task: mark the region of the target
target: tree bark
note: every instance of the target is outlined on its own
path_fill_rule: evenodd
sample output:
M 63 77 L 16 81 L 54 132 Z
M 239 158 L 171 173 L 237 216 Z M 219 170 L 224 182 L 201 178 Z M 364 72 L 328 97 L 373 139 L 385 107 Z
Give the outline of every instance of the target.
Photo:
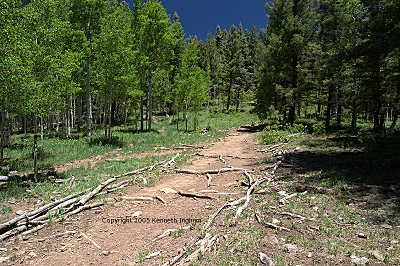
M 152 97 L 152 78 L 151 67 L 149 70 L 149 77 L 148 75 L 149 80 L 148 97 L 148 111 L 147 109 L 148 115 L 147 119 L 148 123 L 148 131 L 151 131 L 152 129 L 152 110 L 153 106 Z
M 332 109 L 333 91 L 333 89 L 331 85 L 328 90 L 328 100 L 326 113 L 325 120 L 325 129 L 328 130 L 329 130 L 330 126 L 331 113 Z
M 36 184 L 37 182 L 37 177 L 38 171 L 37 160 L 38 162 L 37 155 L 38 151 L 37 144 L 38 135 L 37 134 L 37 116 L 38 115 L 34 114 L 34 150 L 33 154 L 34 164 L 34 179 Z
M 390 127 L 390 129 L 394 129 L 396 125 L 399 113 L 397 109 L 398 108 L 394 108 L 394 111 L 392 123 Z
M 352 106 L 352 113 L 351 128 L 355 129 L 357 126 L 357 103 L 356 99 L 353 99 Z
M 86 134 L 89 138 L 91 136 L 92 116 L 92 99 L 91 95 L 90 78 L 90 62 L 88 58 L 87 60 L 87 67 L 86 86 L 86 96 L 87 104 L 86 108 L 87 110 L 86 119 L 86 124 L 87 128 L 86 130 Z
M 0 127 L 1 133 L 0 131 L 1 136 L 0 141 L 0 166 L 3 166 L 4 156 L 4 137 L 5 131 L 4 133 L 5 122 L 5 118 L 4 111 L 2 108 L 1 113 L 1 120 Z

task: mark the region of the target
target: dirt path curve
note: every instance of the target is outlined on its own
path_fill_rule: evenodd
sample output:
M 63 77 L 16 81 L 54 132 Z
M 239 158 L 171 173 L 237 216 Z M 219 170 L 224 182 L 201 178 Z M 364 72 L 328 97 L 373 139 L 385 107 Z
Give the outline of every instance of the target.
M 14 254 L 18 254 L 14 261 L 9 262 L 9 265 L 162 265 L 180 253 L 184 245 L 192 239 L 211 214 L 228 199 L 238 199 L 244 188 L 240 187 L 241 172 L 230 172 L 213 175 L 212 185 L 207 188 L 207 179 L 204 175 L 180 174 L 169 171 L 159 175 L 151 174 L 153 178 L 159 179 L 154 187 L 134 186 L 129 187 L 124 194 L 108 194 L 109 203 L 101 209 L 87 211 L 69 218 L 64 222 L 40 231 L 38 236 L 31 236 L 23 241 L 12 242 L 12 247 Z M 186 164 L 181 168 L 196 170 L 219 169 L 230 166 L 244 168 L 248 170 L 257 170 L 260 154 L 255 151 L 259 148 L 255 134 L 245 128 L 231 131 L 226 137 L 221 138 L 218 142 L 208 144 L 206 148 L 191 156 Z M 161 191 L 166 188 L 191 193 L 207 190 L 236 193 L 232 195 L 214 196 L 216 199 L 207 199 L 182 197 L 175 193 L 165 193 Z M 157 241 L 151 241 L 166 230 L 194 224 L 195 229 L 183 231 L 171 236 L 167 236 Z M 160 196 L 165 200 L 165 204 L 157 200 L 141 202 L 131 201 L 135 197 L 155 197 Z M 51 236 L 66 231 L 75 231 L 74 234 L 55 238 Z M 160 251 L 160 254 L 150 259 L 143 259 L 147 254 Z M 141 215 L 136 219 L 131 215 L 135 213 Z

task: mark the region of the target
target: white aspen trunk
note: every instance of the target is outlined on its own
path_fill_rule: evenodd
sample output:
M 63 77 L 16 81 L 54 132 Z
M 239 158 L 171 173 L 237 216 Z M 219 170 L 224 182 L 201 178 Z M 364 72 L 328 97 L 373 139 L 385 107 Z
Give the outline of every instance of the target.
M 38 151 L 37 144 L 37 137 L 38 139 L 37 132 L 37 116 L 38 115 L 34 114 L 34 179 L 37 184 L 37 177 L 38 171 L 37 160 L 38 162 L 37 155 Z
M 86 89 L 86 93 L 87 101 L 86 105 L 87 111 L 87 120 L 86 122 L 87 130 L 86 134 L 89 138 L 91 135 L 92 117 L 92 101 L 90 85 L 90 62 L 88 58 L 87 63 L 87 72 Z
M 59 127 L 60 119 L 60 115 L 61 114 L 57 113 L 56 124 L 56 132 L 59 132 Z
M 52 117 L 50 113 L 48 115 L 47 126 L 48 136 L 52 135 L 51 134 L 52 126 Z
M 41 136 L 41 140 L 45 139 L 44 138 L 44 129 L 43 116 L 41 116 L 40 119 L 40 124 Z

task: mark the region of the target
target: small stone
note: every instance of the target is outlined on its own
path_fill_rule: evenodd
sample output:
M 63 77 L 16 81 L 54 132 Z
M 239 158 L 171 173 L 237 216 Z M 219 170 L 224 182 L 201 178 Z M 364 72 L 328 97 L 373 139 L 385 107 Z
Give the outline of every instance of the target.
M 295 245 L 291 244 L 286 244 L 285 246 L 287 250 L 290 254 L 294 254 L 297 253 L 298 249 L 299 248 Z
M 137 211 L 133 213 L 132 216 L 133 217 L 138 217 L 143 214 L 142 213 L 141 211 Z
M 367 238 L 367 236 L 363 233 L 359 233 L 358 236 L 360 238 L 368 239 Z
M 265 253 L 259 252 L 259 258 L 262 264 L 265 265 L 269 266 L 273 266 L 275 265 L 274 263 Z
M 10 259 L 10 257 L 6 256 L 8 257 L 0 257 L 0 263 L 8 262 Z
M 35 252 L 31 251 L 28 255 L 33 258 L 37 257 L 37 254 Z
M 376 258 L 376 259 L 380 261 L 384 261 L 384 258 L 382 254 L 377 250 L 372 250 L 374 251 L 370 251 L 370 254 Z
M 370 262 L 369 261 L 368 259 L 364 257 L 358 258 L 359 257 L 352 255 L 354 256 L 350 256 L 351 262 L 352 263 L 358 265 L 365 265 Z
M 312 256 L 312 253 L 310 251 L 307 256 L 309 258 L 313 257 Z
M 274 218 L 272 221 L 273 224 L 278 224 L 281 222 L 279 220 Z
M 387 229 L 391 229 L 394 227 L 388 224 L 382 224 L 381 227 Z
M 104 256 L 108 256 L 110 253 L 110 251 L 105 251 L 107 250 L 103 251 L 102 253 Z
M 18 210 L 14 213 L 16 213 L 16 215 L 20 215 L 24 214 L 24 211 L 22 210 Z
M 275 235 L 271 236 L 268 238 L 270 244 L 271 243 L 272 245 L 276 245 L 280 242 L 279 241 Z
M 392 239 L 391 244 L 398 244 L 400 242 L 397 240 L 393 240 Z

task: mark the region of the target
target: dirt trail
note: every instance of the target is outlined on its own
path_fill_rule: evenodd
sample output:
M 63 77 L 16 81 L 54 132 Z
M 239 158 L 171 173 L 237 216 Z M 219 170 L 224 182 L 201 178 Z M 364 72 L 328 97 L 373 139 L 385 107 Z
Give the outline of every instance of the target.
M 32 235 L 23 241 L 9 240 L 6 244 L 10 254 L 17 254 L 16 259 L 7 265 L 161 265 L 170 260 L 181 252 L 184 245 L 192 239 L 211 214 L 229 198 L 236 199 L 240 197 L 244 190 L 240 187 L 241 177 L 241 172 L 230 172 L 213 175 L 211 186 L 207 188 L 207 179 L 204 175 L 182 174 L 177 174 L 173 171 L 168 171 L 157 176 L 152 173 L 152 177 L 160 180 L 152 187 L 148 187 L 135 185 L 128 188 L 124 194 L 108 194 L 109 203 L 102 208 L 88 211 L 69 218 L 63 223 L 44 229 L 36 236 Z M 193 154 L 182 168 L 194 170 L 204 170 L 219 169 L 230 166 L 244 168 L 248 170 L 257 170 L 260 154 L 255 151 L 259 148 L 255 134 L 243 128 L 231 132 L 217 142 L 209 144 L 197 154 Z M 216 199 L 207 199 L 183 197 L 175 193 L 165 193 L 160 190 L 165 188 L 191 193 L 207 190 L 236 193 L 232 195 L 214 196 Z M 175 236 L 167 236 L 157 241 L 151 241 L 166 230 L 191 225 L 196 225 L 194 230 L 188 230 Z M 157 200 L 142 202 L 131 201 L 132 197 L 157 197 L 161 197 L 165 200 L 165 204 Z M 140 262 L 141 258 L 150 253 L 161 251 L 160 255 Z M 75 231 L 75 234 L 55 238 L 50 236 L 67 231 Z M 136 219 L 131 215 L 135 213 L 141 215 Z M 125 224 L 121 222 L 124 217 Z

